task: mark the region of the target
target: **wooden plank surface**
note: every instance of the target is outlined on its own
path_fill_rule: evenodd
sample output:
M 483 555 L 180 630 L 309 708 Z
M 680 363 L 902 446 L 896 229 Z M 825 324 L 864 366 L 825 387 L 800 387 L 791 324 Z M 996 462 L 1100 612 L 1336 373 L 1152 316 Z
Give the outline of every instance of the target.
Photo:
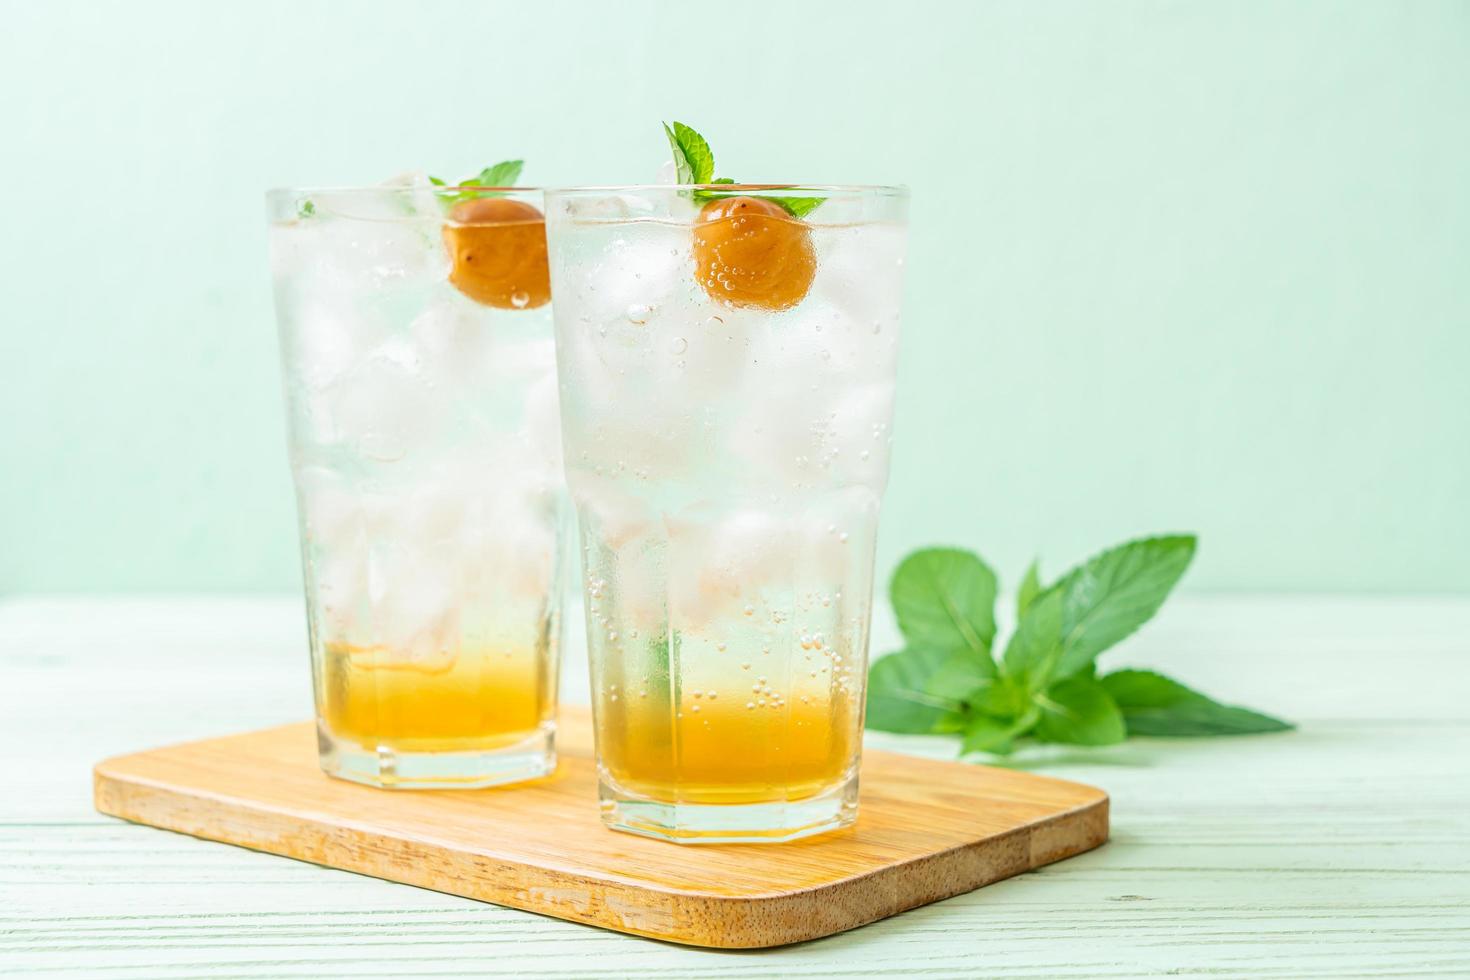
M 1023 772 L 873 752 L 863 760 L 860 821 L 848 829 L 781 845 L 682 846 L 607 830 L 599 819 L 589 711 L 566 705 L 561 712 L 557 773 L 521 786 L 472 791 L 386 792 L 327 778 L 319 771 L 314 725 L 302 723 L 156 749 L 106 760 L 94 770 L 98 811 L 144 824 L 638 935 L 697 946 L 745 948 L 781 945 L 831 935 L 1090 850 L 1107 840 L 1107 797 L 1094 787 Z
M 770 950 L 716 951 L 674 946 L 122 823 L 92 810 L 90 768 L 104 754 L 292 721 L 309 713 L 299 599 L 0 599 L 0 949 L 0 975 L 47 977 L 596 976 L 681 977 L 1109 977 L 1176 974 L 1261 977 L 1470 976 L 1470 598 L 1184 597 L 1171 601 L 1157 621 L 1105 659 L 1112 666 L 1156 666 L 1213 694 L 1291 717 L 1304 726 L 1298 734 L 1251 739 L 1137 741 L 1105 750 L 1051 753 L 1027 761 L 1043 773 L 1106 786 L 1112 798 L 1112 842 L 1076 858 L 826 939 Z M 872 735 L 868 744 L 941 759 L 953 757 L 952 743 Z M 585 676 L 574 661 L 564 675 L 571 698 L 585 700 Z M 891 623 L 877 624 L 878 650 L 893 639 Z

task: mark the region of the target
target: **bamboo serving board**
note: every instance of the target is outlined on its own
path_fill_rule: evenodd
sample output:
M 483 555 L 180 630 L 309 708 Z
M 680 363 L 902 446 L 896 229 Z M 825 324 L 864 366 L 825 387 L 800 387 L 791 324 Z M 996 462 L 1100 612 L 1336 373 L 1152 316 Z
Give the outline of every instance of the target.
M 186 834 L 642 936 L 698 946 L 742 948 L 780 945 L 825 936 L 973 889 L 1097 847 L 1108 837 L 1108 797 L 1096 788 L 1021 772 L 873 751 L 863 757 L 859 822 L 852 828 L 784 844 L 683 846 L 607 830 L 600 822 L 588 711 L 563 707 L 558 738 L 560 765 L 555 775 L 519 786 L 435 792 L 383 791 L 329 778 L 318 769 L 315 726 L 302 723 L 112 758 L 95 766 L 95 807 L 105 814 Z

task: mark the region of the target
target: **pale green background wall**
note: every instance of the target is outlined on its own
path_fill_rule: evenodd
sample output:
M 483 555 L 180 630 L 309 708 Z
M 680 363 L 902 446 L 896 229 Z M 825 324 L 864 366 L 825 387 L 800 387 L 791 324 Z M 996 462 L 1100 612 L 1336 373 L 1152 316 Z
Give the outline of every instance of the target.
M 1204 534 L 1194 589 L 1470 590 L 1470 4 L 1445 2 L 789 3 L 718 5 L 706 16 L 688 3 L 77 3 L 7 2 L 0 34 L 0 195 L 0 591 L 289 589 L 297 578 L 266 267 L 261 190 L 277 183 L 369 182 L 411 167 L 463 174 L 502 156 L 525 155 L 533 181 L 646 181 L 665 155 L 657 120 L 679 117 L 709 134 L 725 170 L 750 178 L 910 183 L 915 197 L 897 448 L 880 561 L 922 542 L 975 544 L 1012 574 L 1036 549 L 1056 564 L 1136 531 L 1185 527 Z

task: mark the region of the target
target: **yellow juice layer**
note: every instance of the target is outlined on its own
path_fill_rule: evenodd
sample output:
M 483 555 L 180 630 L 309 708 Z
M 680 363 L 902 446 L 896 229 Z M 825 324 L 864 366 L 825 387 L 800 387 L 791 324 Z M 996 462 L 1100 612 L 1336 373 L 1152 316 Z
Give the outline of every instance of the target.
M 415 752 L 449 752 L 491 749 L 521 741 L 551 714 L 542 656 L 533 651 L 460 651 L 428 663 L 409 662 L 382 649 L 328 644 L 324 650 L 322 709 L 327 726 L 334 735 L 375 751 L 380 746 Z
M 696 698 L 685 692 L 679 711 L 673 711 L 667 699 L 652 693 L 628 692 L 632 696 L 602 695 L 597 713 L 601 762 L 621 788 L 664 802 L 737 804 L 793 800 L 812 796 L 844 782 L 856 760 L 860 735 L 850 701 L 844 696 L 787 702 L 752 696 Z

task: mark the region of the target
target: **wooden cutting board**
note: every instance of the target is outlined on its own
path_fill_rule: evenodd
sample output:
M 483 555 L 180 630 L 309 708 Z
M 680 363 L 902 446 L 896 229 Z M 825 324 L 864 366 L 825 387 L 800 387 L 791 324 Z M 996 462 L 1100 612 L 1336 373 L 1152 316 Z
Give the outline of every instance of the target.
M 624 932 L 689 945 L 736 948 L 773 946 L 821 937 L 967 891 L 1100 846 L 1108 837 L 1108 796 L 1093 787 L 1027 773 L 874 751 L 863 756 L 859 820 L 852 828 L 788 844 L 686 846 L 610 831 L 599 820 L 589 715 L 585 709 L 562 708 L 558 743 L 561 762 L 555 775 L 519 786 L 434 792 L 385 791 L 327 778 L 318 767 L 314 725 L 301 723 L 107 759 L 93 771 L 97 810 L 142 824 Z

